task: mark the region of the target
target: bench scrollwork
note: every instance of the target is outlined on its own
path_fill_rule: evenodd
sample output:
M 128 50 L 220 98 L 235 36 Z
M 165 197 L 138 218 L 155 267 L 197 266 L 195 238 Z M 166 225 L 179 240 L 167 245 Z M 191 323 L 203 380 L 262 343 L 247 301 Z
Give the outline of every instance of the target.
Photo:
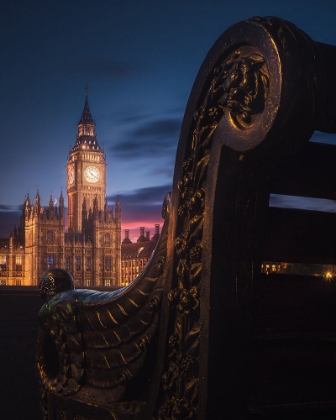
M 50 298 L 40 312 L 40 329 L 37 362 L 43 404 L 49 419 L 118 419 L 202 420 L 226 416 L 231 419 L 245 417 L 248 401 L 250 344 L 252 339 L 252 307 L 254 285 L 260 273 L 264 218 L 267 213 L 270 192 L 268 187 L 269 173 L 280 161 L 304 147 L 316 129 L 334 131 L 332 113 L 324 112 L 330 73 L 328 69 L 329 46 L 316 43 L 294 25 L 277 18 L 253 18 L 232 26 L 217 40 L 200 68 L 187 105 L 178 146 L 171 201 L 165 201 L 165 225 L 154 255 L 144 272 L 129 286 L 112 293 L 73 290 L 61 292 Z

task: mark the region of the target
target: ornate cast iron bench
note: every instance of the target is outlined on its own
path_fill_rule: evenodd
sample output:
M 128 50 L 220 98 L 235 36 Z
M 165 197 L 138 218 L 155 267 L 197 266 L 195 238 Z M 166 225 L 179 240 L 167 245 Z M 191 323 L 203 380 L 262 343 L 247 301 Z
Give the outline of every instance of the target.
M 270 193 L 301 195 L 336 199 L 335 188 L 330 188 L 328 180 L 335 176 L 334 151 L 332 147 L 308 143 L 314 131 L 336 132 L 335 71 L 335 47 L 315 42 L 291 23 L 275 18 L 253 18 L 232 26 L 217 40 L 200 68 L 188 102 L 180 136 L 171 199 L 166 199 L 164 205 L 165 225 L 153 257 L 141 275 L 129 286 L 112 293 L 81 290 L 56 291 L 49 288 L 53 281 L 52 272 L 43 280 L 44 291 L 49 299 L 41 309 L 37 364 L 42 403 L 48 419 L 105 419 L 122 420 L 244 418 L 248 412 L 250 388 L 253 383 L 250 370 L 255 326 L 255 305 L 261 277 L 260 269 L 263 258 L 278 258 L 270 243 L 280 242 L 280 237 L 266 238 L 267 223 L 276 213 L 269 208 Z M 335 253 L 328 250 L 316 260 L 333 263 Z M 289 258 L 295 261 L 306 254 L 292 247 Z M 309 258 L 312 263 L 315 253 L 311 251 Z

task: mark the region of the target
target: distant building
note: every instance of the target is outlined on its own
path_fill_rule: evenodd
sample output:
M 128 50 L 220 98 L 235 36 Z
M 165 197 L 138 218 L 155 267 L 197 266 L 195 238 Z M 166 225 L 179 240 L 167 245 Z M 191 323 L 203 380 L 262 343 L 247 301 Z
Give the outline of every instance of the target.
M 28 195 L 25 200 L 18 229 L 14 229 L 8 239 L 0 239 L 0 284 L 13 285 L 36 285 L 44 271 L 52 267 L 66 268 L 73 276 L 77 286 L 121 286 L 121 207 L 118 199 L 114 211 L 109 208 L 106 201 L 106 162 L 104 153 L 97 141 L 95 130 L 95 124 L 90 111 L 87 96 L 78 128 L 77 138 L 74 146 L 69 153 L 67 161 L 68 228 L 65 232 L 65 214 L 64 199 L 61 192 L 58 203 L 51 196 L 48 206 L 42 207 L 38 191 L 33 202 Z
M 320 264 L 314 263 L 310 264 L 306 263 L 279 262 L 269 261 L 263 261 L 261 267 L 261 272 L 265 274 L 283 274 L 294 275 L 311 276 L 333 278 L 333 280 L 336 276 L 336 266 L 327 264 Z
M 129 284 L 136 278 L 146 265 L 152 255 L 160 236 L 160 228 L 157 223 L 155 226 L 155 232 L 152 238 L 150 238 L 150 233 L 148 230 L 145 235 L 145 228 L 140 226 L 140 235 L 136 243 L 132 243 L 129 237 L 129 230 L 125 229 L 125 236 L 122 242 L 121 251 L 121 257 L 122 261 L 121 268 L 121 283 L 123 286 Z

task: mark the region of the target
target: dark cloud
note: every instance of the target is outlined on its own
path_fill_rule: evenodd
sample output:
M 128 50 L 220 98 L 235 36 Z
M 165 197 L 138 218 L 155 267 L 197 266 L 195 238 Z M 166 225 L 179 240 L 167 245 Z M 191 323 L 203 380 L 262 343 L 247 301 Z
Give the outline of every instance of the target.
M 139 113 L 140 114 L 129 115 L 125 116 L 124 114 L 118 119 L 119 124 L 123 125 L 128 124 L 139 123 L 148 118 L 149 116 L 149 114 Z M 115 117 L 115 114 L 113 114 L 113 117 Z
M 120 193 L 118 196 L 122 204 L 127 202 L 127 206 L 134 207 L 142 205 L 154 205 L 158 204 L 161 205 L 166 194 L 171 191 L 172 185 L 167 184 L 167 185 L 156 186 L 150 187 L 141 188 L 136 190 L 130 191 L 124 193 Z M 115 195 L 108 197 L 108 201 L 116 202 L 115 201 L 117 197 Z
M 135 130 L 133 133 L 134 136 L 145 138 L 150 137 L 156 137 L 164 134 L 169 136 L 178 133 L 180 130 L 181 125 L 181 121 L 177 119 L 168 119 L 166 120 L 162 120 L 154 121 L 146 125 Z
M 9 205 L 5 204 L 0 204 L 0 212 L 20 212 L 22 207 L 22 206 Z
M 86 74 L 92 74 L 95 76 L 105 77 L 110 79 L 113 78 L 128 77 L 130 76 L 142 74 L 144 70 L 138 65 L 136 66 L 128 62 L 115 61 L 107 59 L 99 58 L 89 59 L 74 63 L 69 66 L 72 70 L 78 72 L 80 71 Z
M 134 139 L 130 139 L 113 147 L 113 156 L 118 158 L 137 159 L 154 154 L 159 154 L 163 157 L 167 152 L 167 151 L 171 152 L 175 151 L 177 143 L 171 139 L 163 138 L 159 138 L 159 136 L 156 138 L 147 138 L 146 140 Z
M 171 155 L 171 159 L 167 158 L 167 162 L 156 167 L 152 167 L 151 171 L 150 172 L 152 176 L 157 176 L 164 177 L 167 179 L 173 179 L 173 170 L 175 162 L 175 158 L 174 160 L 175 155 Z
M 181 123 L 180 119 L 167 119 L 163 120 L 153 121 L 136 128 L 130 133 L 127 140 L 121 143 L 113 145 L 111 149 L 115 157 L 124 157 L 130 159 L 135 159 L 155 153 L 164 156 L 168 153 L 174 153 L 177 145 Z
M 118 194 L 121 203 L 122 213 L 122 222 L 124 225 L 127 221 L 146 220 L 150 221 L 161 218 L 161 210 L 165 195 L 171 191 L 173 185 L 160 185 L 162 186 L 149 187 L 138 189 L 130 192 Z M 117 196 L 110 196 L 107 201 L 115 203 Z
M 185 108 L 185 102 L 183 97 L 182 104 L 184 105 L 178 106 L 170 107 L 166 110 L 164 114 L 166 117 L 165 119 L 154 121 L 149 121 L 153 114 L 152 112 L 144 110 L 139 111 L 139 108 L 134 108 L 131 115 L 125 115 L 123 110 L 118 119 L 118 123 L 123 126 L 129 124 L 143 124 L 143 127 L 140 127 L 135 130 L 135 134 L 139 130 L 141 135 L 143 129 L 147 130 L 146 126 L 159 126 L 159 128 L 167 129 L 172 128 L 175 132 L 175 128 L 180 129 L 182 117 L 178 119 L 172 118 L 167 118 L 167 115 L 174 116 L 183 116 Z M 111 116 L 115 118 L 116 114 L 115 111 Z M 168 104 L 165 104 L 166 107 Z M 146 123 L 144 124 L 144 120 Z

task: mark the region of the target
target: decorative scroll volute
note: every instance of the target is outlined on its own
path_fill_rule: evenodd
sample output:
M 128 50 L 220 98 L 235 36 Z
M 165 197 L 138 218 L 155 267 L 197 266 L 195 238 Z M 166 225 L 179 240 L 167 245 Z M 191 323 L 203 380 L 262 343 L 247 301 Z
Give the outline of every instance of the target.
M 162 420 L 209 419 L 226 412 L 229 418 L 241 418 L 247 407 L 242 402 L 247 391 L 247 356 L 250 336 L 250 308 L 253 282 L 258 271 L 260 241 L 259 217 L 267 212 L 268 198 L 266 184 L 268 164 L 275 164 L 280 157 L 297 149 L 311 138 L 316 122 L 316 107 L 320 100 L 320 93 L 311 81 L 316 79 L 314 64 L 315 51 L 311 40 L 293 25 L 275 18 L 256 18 L 230 27 L 218 40 L 207 56 L 195 81 L 184 118 L 177 157 L 172 198 L 173 208 L 173 223 L 171 232 L 174 249 L 172 277 L 167 289 L 170 310 L 166 345 L 167 355 L 162 374 L 160 397 L 155 418 Z M 264 161 L 266 155 L 270 161 Z
M 317 125 L 328 129 L 331 117 L 321 119 L 321 104 L 325 103 L 326 88 L 321 53 L 326 47 L 321 48 L 292 24 L 276 18 L 254 18 L 231 26 L 216 42 L 202 65 L 191 92 L 184 119 L 177 153 L 172 195 L 169 219 L 169 228 L 165 228 L 153 259 L 144 273 L 129 287 L 113 295 L 70 292 L 62 297 L 54 297 L 41 313 L 40 341 L 37 353 L 41 392 L 46 410 L 50 395 L 54 396 L 65 419 L 98 418 L 145 420 L 207 420 L 220 418 L 241 419 L 246 415 L 248 388 L 248 363 L 252 333 L 251 310 L 254 286 L 260 270 L 263 226 L 268 207 L 268 170 L 286 155 L 296 152 L 308 141 Z M 61 367 L 48 362 L 44 350 L 49 347 L 59 356 Z M 76 414 L 77 402 L 85 415 Z M 68 397 L 74 399 L 74 405 L 68 404 Z M 91 414 L 94 405 L 98 411 Z
M 47 419 L 54 420 L 61 418 L 68 420 L 89 420 L 103 415 L 113 419 L 119 418 L 107 408 L 114 404 L 114 409 L 124 412 L 137 412 L 144 406 L 153 369 L 149 367 L 151 359 L 156 353 L 156 340 L 162 295 L 162 283 L 165 263 L 170 201 L 168 193 L 164 201 L 162 215 L 165 220 L 160 239 L 148 264 L 140 275 L 128 286 L 113 292 L 103 292 L 88 290 L 67 290 L 63 292 L 61 288 L 49 287 L 55 283 L 50 275 L 43 284 L 43 295 L 48 296 L 48 300 L 39 313 L 40 325 L 36 358 L 41 400 Z M 63 401 L 61 397 L 73 397 L 84 404 L 90 400 L 92 406 L 105 407 L 92 414 L 80 415 L 71 409 L 58 407 L 59 415 L 48 413 L 48 407 L 55 396 L 59 398 L 54 401 Z M 137 377 L 138 388 L 130 390 L 133 377 Z M 61 277 L 63 270 L 54 269 L 52 275 Z

